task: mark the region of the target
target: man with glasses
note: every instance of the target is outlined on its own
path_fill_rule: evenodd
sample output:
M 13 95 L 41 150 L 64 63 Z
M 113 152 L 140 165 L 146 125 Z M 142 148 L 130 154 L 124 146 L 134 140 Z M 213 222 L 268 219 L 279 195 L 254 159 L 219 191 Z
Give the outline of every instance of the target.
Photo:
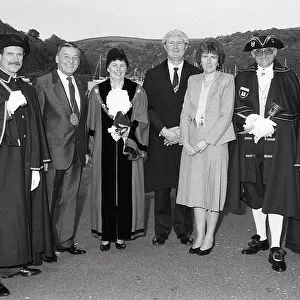
M 175 200 L 170 198 L 171 188 L 177 188 L 178 183 L 180 159 L 182 147 L 178 143 L 180 134 L 179 129 L 180 115 L 189 76 L 200 73 L 199 69 L 193 66 L 184 60 L 184 55 L 188 47 L 189 40 L 186 34 L 178 30 L 172 30 L 166 34 L 162 40 L 163 46 L 167 54 L 167 59 L 157 66 L 152 69 L 147 71 L 144 82 L 144 86 L 149 102 L 150 135 L 149 139 L 148 158 L 145 164 L 145 186 L 146 192 L 155 191 L 155 197 L 154 211 L 155 219 L 155 236 L 152 241 L 153 245 L 162 245 L 168 237 L 172 229 L 172 223 L 177 236 L 183 244 L 191 245 L 192 241 L 191 234 L 193 230 L 193 220 L 192 209 L 182 205 L 175 204 Z
M 284 216 L 298 216 L 300 204 L 298 192 L 299 186 L 299 175 L 298 168 L 300 164 L 299 115 L 300 104 L 299 83 L 295 74 L 288 68 L 282 67 L 276 59 L 277 51 L 285 46 L 283 42 L 272 36 L 254 36 L 246 45 L 244 50 L 251 53 L 255 63 L 239 71 L 235 80 L 236 89 L 235 112 L 234 118 L 237 131 L 237 141 L 231 153 L 235 159 L 236 165 L 232 164 L 229 179 L 228 199 L 239 196 L 240 192 L 235 188 L 242 187 L 242 199 L 251 208 L 257 232 L 251 238 L 246 248 L 242 250 L 243 254 L 251 255 L 270 248 L 269 259 L 273 270 L 281 272 L 286 270 L 285 257 L 286 251 L 281 248 L 281 238 Z M 270 230 L 270 244 L 267 236 L 267 222 Z M 234 173 L 240 175 L 235 177 L 238 181 L 234 182 Z

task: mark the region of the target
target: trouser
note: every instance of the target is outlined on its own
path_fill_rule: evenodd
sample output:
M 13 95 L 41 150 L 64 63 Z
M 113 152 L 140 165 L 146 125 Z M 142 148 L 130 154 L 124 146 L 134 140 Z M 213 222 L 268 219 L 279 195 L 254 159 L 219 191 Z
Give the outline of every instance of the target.
M 256 154 L 255 166 L 256 176 L 256 181 L 255 183 L 249 182 L 245 182 L 243 183 L 244 191 L 244 197 L 246 201 L 247 205 L 254 209 L 262 208 L 263 206 L 264 201 L 265 187 L 266 187 L 263 182 L 264 162 L 264 145 L 263 141 L 259 141 L 257 145 Z
M 70 167 L 66 170 L 49 170 L 46 174 L 47 178 L 47 186 L 51 215 L 51 219 L 53 234 L 53 242 L 57 249 L 71 247 L 74 243 L 78 213 L 77 210 L 79 188 L 82 172 L 82 168 L 77 155 L 74 155 L 74 159 Z
M 155 191 L 154 216 L 155 214 L 155 234 L 163 236 L 167 238 L 170 233 L 172 229 L 172 224 L 177 237 L 181 234 L 191 234 L 193 230 L 193 209 L 183 205 L 176 204 L 176 196 L 171 200 L 171 188 L 166 188 L 161 190 Z

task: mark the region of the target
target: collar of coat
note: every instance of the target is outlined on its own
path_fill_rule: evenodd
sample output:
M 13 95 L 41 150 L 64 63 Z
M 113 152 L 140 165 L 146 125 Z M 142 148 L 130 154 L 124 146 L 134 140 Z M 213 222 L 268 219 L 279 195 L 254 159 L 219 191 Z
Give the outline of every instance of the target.
M 273 65 L 273 69 L 275 73 L 281 73 L 290 71 L 290 68 L 286 67 L 284 67 L 275 59 L 274 58 Z M 256 62 L 238 71 L 239 72 L 256 71 L 258 67 L 257 63 Z
M 122 89 L 127 91 L 129 96 L 130 101 L 132 100 L 135 94 L 137 83 L 134 82 L 126 78 L 124 78 L 124 84 Z M 111 89 L 110 79 L 108 79 L 103 82 L 99 84 L 99 91 L 101 98 L 102 99 L 105 104 L 106 102 L 106 98 L 108 94 Z
M 13 77 L 2 69 L 0 67 L 0 77 L 5 83 L 9 83 L 10 81 Z M 14 78 L 19 78 L 18 76 Z

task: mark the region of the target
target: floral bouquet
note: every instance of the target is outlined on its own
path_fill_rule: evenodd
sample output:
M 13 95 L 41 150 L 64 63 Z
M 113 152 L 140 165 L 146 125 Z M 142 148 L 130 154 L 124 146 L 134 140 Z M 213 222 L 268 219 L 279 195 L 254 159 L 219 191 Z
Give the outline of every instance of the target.
M 114 121 L 112 127 L 108 128 L 108 131 L 111 135 L 114 140 L 117 141 L 122 137 L 127 138 L 131 124 L 131 123 L 126 114 L 132 106 L 131 102 L 130 102 L 128 94 L 126 90 L 116 89 L 112 89 L 108 94 L 106 99 L 106 103 L 108 110 L 109 115 L 111 115 Z

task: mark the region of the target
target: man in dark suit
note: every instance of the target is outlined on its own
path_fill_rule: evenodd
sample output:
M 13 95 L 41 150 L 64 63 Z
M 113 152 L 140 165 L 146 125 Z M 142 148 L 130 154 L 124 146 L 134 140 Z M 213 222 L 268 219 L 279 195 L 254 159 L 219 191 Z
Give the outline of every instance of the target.
M 33 84 L 36 90 L 41 109 L 52 161 L 49 165 L 47 175 L 47 187 L 51 213 L 54 241 L 57 251 L 62 252 L 66 251 L 72 254 L 84 254 L 85 250 L 76 247 L 74 243 L 75 233 L 75 220 L 77 220 L 77 209 L 78 195 L 83 166 L 85 165 L 87 149 L 86 142 L 87 133 L 86 128 L 87 96 L 87 83 L 74 74 L 78 67 L 80 62 L 80 50 L 74 43 L 64 43 L 58 47 L 56 58 L 57 69 L 36 79 Z
M 163 39 L 162 42 L 167 54 L 167 59 L 157 66 L 152 69 L 147 71 L 144 82 L 144 86 L 149 102 L 150 136 L 148 151 L 148 159 L 145 165 L 145 186 L 146 192 L 155 191 L 155 205 L 154 209 L 155 221 L 155 236 L 151 242 L 155 245 L 162 245 L 168 237 L 172 229 L 172 225 L 177 236 L 183 244 L 190 245 L 193 241 L 190 236 L 193 230 L 193 219 L 192 210 L 185 206 L 175 204 L 175 199 L 170 199 L 171 188 L 177 188 L 178 183 L 180 159 L 182 147 L 179 144 L 180 129 L 179 129 L 180 115 L 189 76 L 195 74 L 202 72 L 184 60 L 184 55 L 188 46 L 189 40 L 186 34 L 178 30 L 174 30 L 167 33 Z

